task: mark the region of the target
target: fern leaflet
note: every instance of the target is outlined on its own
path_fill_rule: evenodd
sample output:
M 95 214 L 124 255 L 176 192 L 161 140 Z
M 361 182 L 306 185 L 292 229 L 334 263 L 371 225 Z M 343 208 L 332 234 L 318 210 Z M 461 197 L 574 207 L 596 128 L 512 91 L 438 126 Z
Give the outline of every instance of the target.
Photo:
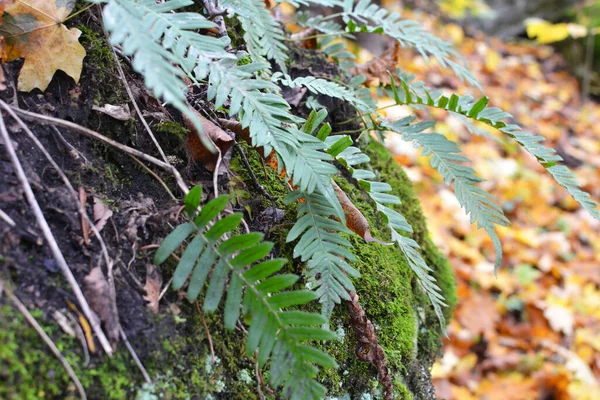
M 185 102 L 186 87 L 181 78 L 195 67 L 196 63 L 205 63 L 212 58 L 234 58 L 223 49 L 229 42 L 228 38 L 216 38 L 199 34 L 195 30 L 215 27 L 215 24 L 199 14 L 181 12 L 175 13 L 171 12 L 194 3 L 190 0 L 173 0 L 158 4 L 153 0 L 142 0 L 134 2 L 129 0 L 106 0 L 101 2 L 108 2 L 103 11 L 103 17 L 106 29 L 110 32 L 110 43 L 121 44 L 125 55 L 133 56 L 132 64 L 134 70 L 142 74 L 146 85 L 156 96 L 163 99 L 189 117 L 195 124 L 199 132 L 203 132 L 201 122 L 187 106 Z M 212 141 L 201 135 L 205 148 L 213 149 Z
M 244 30 L 244 39 L 247 46 L 248 50 L 254 61 L 264 61 L 265 57 L 269 60 L 274 60 L 282 70 L 286 69 L 285 63 L 288 58 L 286 52 L 288 50 L 284 43 L 284 36 L 281 28 L 271 15 L 269 10 L 265 9 L 265 2 L 261 0 L 222 0 L 221 5 L 237 16 Z
M 389 193 L 392 189 L 389 184 L 375 181 L 375 174 L 371 171 L 355 168 L 359 164 L 368 163 L 371 159 L 358 148 L 353 146 L 337 146 L 338 143 L 349 143 L 346 136 L 331 136 L 326 139 L 328 150 L 352 175 L 357 181 L 360 188 L 364 189 L 375 203 L 377 209 L 384 219 L 391 233 L 391 238 L 399 247 L 417 278 L 418 284 L 428 296 L 439 320 L 443 332 L 446 326 L 442 310 L 446 305 L 441 290 L 437 285 L 434 278 L 429 274 L 432 270 L 421 256 L 419 244 L 411 238 L 402 235 L 398 232 L 412 233 L 413 229 L 405 218 L 400 213 L 385 205 L 399 205 L 402 201 L 396 196 Z
M 450 97 L 443 96 L 440 91 L 430 91 L 421 83 L 413 84 L 404 76 L 400 76 L 401 88 L 397 87 L 391 79 L 390 97 L 394 98 L 396 104 L 409 105 L 424 105 L 444 109 L 486 124 L 500 131 L 513 139 L 538 160 L 542 166 L 546 168 L 559 184 L 565 188 L 581 206 L 597 219 L 600 219 L 600 213 L 597 203 L 591 199 L 589 194 L 580 189 L 575 176 L 567 167 L 556 164 L 564 160 L 554 149 L 546 147 L 542 143 L 546 138 L 522 130 L 517 124 L 508 124 L 503 121 L 512 118 L 512 115 L 496 107 L 487 107 L 489 99 L 485 96 L 476 101 L 471 95 L 459 96 L 454 94 Z
M 207 203 L 200 212 L 196 214 L 201 196 L 201 187 L 194 187 L 186 197 L 186 208 L 191 221 L 180 225 L 166 237 L 154 257 L 154 264 L 161 264 L 190 237 L 173 276 L 173 289 L 181 289 L 188 280 L 187 296 L 189 301 L 194 301 L 204 292 L 203 310 L 208 313 L 216 311 L 225 296 L 224 322 L 226 329 L 233 330 L 241 313 L 252 318 L 246 341 L 246 354 L 250 357 L 258 348 L 258 363 L 263 367 L 270 357 L 271 383 L 274 387 L 283 386 L 283 390 L 291 399 L 323 398 L 326 392 L 324 387 L 315 379 L 319 366 L 329 368 L 336 367 L 335 361 L 321 350 L 304 343 L 311 340 L 331 340 L 336 336 L 328 330 L 317 327 L 325 322 L 324 318 L 317 314 L 293 310 L 287 308 L 304 304 L 316 298 L 315 292 L 303 290 L 287 290 L 295 284 L 299 277 L 293 274 L 274 274 L 282 269 L 286 259 L 272 259 L 261 262 L 271 251 L 274 244 L 262 241 L 263 234 L 252 233 L 229 236 L 241 223 L 242 214 L 234 214 L 215 220 L 227 205 L 230 196 L 222 195 Z
M 407 117 L 393 123 L 381 122 L 381 126 L 387 129 L 401 134 L 402 138 L 407 141 L 412 141 L 418 146 L 423 148 L 423 155 L 430 156 L 430 164 L 439 172 L 447 186 L 454 184 L 454 192 L 459 202 L 469 216 L 472 224 L 477 222 L 479 228 L 483 228 L 491 238 L 496 250 L 495 270 L 499 267 L 502 259 L 502 250 L 500 241 L 495 231 L 495 225 L 507 226 L 509 223 L 497 201 L 493 196 L 476 185 L 484 180 L 475 175 L 475 171 L 470 167 L 460 163 L 471 162 L 468 158 L 461 154 L 457 144 L 439 133 L 423 133 L 424 130 L 434 125 L 434 121 L 426 121 L 411 125 L 416 117 Z

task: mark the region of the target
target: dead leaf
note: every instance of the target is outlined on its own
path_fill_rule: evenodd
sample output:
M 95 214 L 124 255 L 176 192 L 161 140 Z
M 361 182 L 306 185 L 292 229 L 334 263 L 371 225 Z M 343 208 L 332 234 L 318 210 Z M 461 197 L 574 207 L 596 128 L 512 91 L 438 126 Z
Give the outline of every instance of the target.
M 81 221 L 82 229 L 84 244 L 87 245 L 89 244 L 89 236 L 90 228 L 86 218 L 85 219 L 84 214 L 80 215 Z M 79 201 L 84 211 L 86 206 L 87 200 L 87 195 L 83 187 L 79 187 Z
M 94 196 L 93 199 L 93 215 L 94 223 L 98 231 L 101 231 L 105 225 L 107 221 L 113 214 L 112 210 L 99 199 L 98 197 Z
M 367 242 L 377 242 L 383 244 L 387 244 L 377 239 L 372 237 L 369 231 L 369 223 L 362 213 L 351 201 L 343 190 L 339 187 L 335 181 L 332 181 L 332 185 L 344 212 L 346 219 L 346 226 L 351 230 L 359 235 Z
M 488 293 L 474 293 L 470 298 L 462 300 L 458 312 L 458 319 L 462 326 L 474 335 L 483 334 L 488 338 L 496 336 L 495 327 L 500 318 L 496 308 L 496 302 Z
M 62 70 L 78 82 L 81 74 L 83 58 L 86 54 L 85 50 L 78 41 L 81 31 L 75 28 L 68 29 L 61 23 L 69 15 L 75 4 L 75 0 L 4 0 L 4 13 L 0 27 L 0 35 L 6 47 L 6 62 L 21 58 L 25 60 L 18 79 L 18 90 L 23 91 L 32 91 L 35 87 L 45 91 L 57 69 Z
M 203 163 L 206 168 L 212 172 L 215 168 L 218 158 L 218 154 L 210 152 L 202 143 L 199 136 L 201 133 L 197 131 L 193 122 L 184 114 L 183 117 L 187 127 L 191 132 L 188 136 L 187 144 L 193 158 L 197 161 Z M 194 109 L 190 107 L 202 124 L 204 130 L 204 134 L 208 136 L 223 154 L 227 152 L 234 143 L 233 138 L 228 135 L 223 129 L 210 121 Z
M 121 105 L 116 105 L 106 104 L 102 107 L 96 106 L 97 105 L 92 106 L 92 110 L 103 113 L 115 119 L 122 121 L 128 121 L 131 117 L 131 113 L 127 104 Z
M 113 349 L 115 349 L 119 339 L 119 320 L 115 301 L 111 297 L 111 291 L 108 283 L 100 267 L 94 267 L 84 279 L 84 292 L 85 296 L 88 301 L 91 308 L 99 317 L 105 330 L 106 335 L 110 342 Z
M 162 276 L 159 271 L 158 267 L 152 264 L 146 264 L 146 283 L 144 287 L 147 294 L 144 298 L 148 303 L 147 306 L 152 312 L 157 313 L 159 312 L 159 300 L 160 292 L 162 284 Z
M 379 86 L 381 82 L 385 84 L 389 83 L 390 77 L 387 71 L 395 71 L 396 65 L 399 55 L 400 47 L 398 42 L 394 41 L 393 47 L 387 49 L 380 57 L 376 57 L 365 63 L 352 68 L 350 72 L 356 75 L 365 75 L 366 78 L 365 85 L 370 86 Z

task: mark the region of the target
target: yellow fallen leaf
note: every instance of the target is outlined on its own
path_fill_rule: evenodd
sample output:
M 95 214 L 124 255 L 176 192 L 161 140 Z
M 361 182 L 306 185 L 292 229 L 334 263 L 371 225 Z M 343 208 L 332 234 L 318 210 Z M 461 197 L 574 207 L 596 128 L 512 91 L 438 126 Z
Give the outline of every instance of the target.
M 68 29 L 62 23 L 70 13 L 75 4 L 75 0 L 3 0 L 2 5 L 3 16 L 0 22 L 0 41 L 5 47 L 5 57 L 3 61 L 9 62 L 21 58 L 25 60 L 18 79 L 18 90 L 23 91 L 32 91 L 35 87 L 45 91 L 55 72 L 60 69 L 73 78 L 77 84 L 80 77 L 83 59 L 86 54 L 85 50 L 78 41 L 81 31 L 74 28 Z
M 564 23 L 553 24 L 544 20 L 537 18 L 531 18 L 525 21 L 527 34 L 529 38 L 535 38 L 538 43 L 547 44 L 564 40 L 570 35 L 568 24 Z

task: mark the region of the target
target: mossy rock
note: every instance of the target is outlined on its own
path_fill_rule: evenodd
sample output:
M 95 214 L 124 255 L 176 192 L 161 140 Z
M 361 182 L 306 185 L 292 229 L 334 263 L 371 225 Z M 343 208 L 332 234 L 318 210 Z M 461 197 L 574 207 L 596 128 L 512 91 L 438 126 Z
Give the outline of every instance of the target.
M 223 329 L 222 314 L 204 316 L 214 346 L 215 360 L 213 365 L 207 332 L 200 316 L 194 306 L 172 294 L 172 303 L 168 310 L 156 316 L 145 312 L 153 333 L 143 338 L 130 338 L 153 380 L 153 384 L 146 384 L 124 346 L 120 345 L 115 358 L 103 361 L 94 355 L 89 366 L 84 366 L 81 345 L 74 339 L 66 335 L 40 311 L 34 311 L 78 375 L 91 399 L 259 399 L 254 362 L 245 356 L 243 333 L 238 330 L 231 332 Z M 421 291 L 409 266 L 396 247 L 366 242 L 356 236 L 348 236 L 358 260 L 353 266 L 362 274 L 354 282 L 362 306 L 375 327 L 380 345 L 384 348 L 398 399 L 424 399 L 435 398 L 428 371 L 441 345 L 439 324 L 426 295 Z M 18 313 L 5 303 L 0 314 L 0 399 L 48 399 L 77 397 L 74 386 L 59 363 Z M 372 141 L 365 150 L 372 160 L 371 166 L 404 202 L 396 209 L 404 215 L 414 228 L 413 238 L 419 243 L 449 306 L 445 310 L 446 318 L 450 318 L 456 299 L 452 269 L 430 240 L 419 202 L 405 173 L 381 144 Z M 335 309 L 331 319 L 331 327 L 338 335 L 338 340 L 319 345 L 339 363 L 339 369 L 321 371 L 320 378 L 332 399 L 380 398 L 381 390 L 373 367 L 355 356 L 356 339 L 350 326 L 347 308 L 342 304 Z M 260 158 L 254 150 L 244 146 L 251 167 L 260 178 L 265 190 L 275 198 L 275 206 L 286 211 L 283 220 L 266 229 L 259 215 L 246 215 L 251 228 L 266 230 L 268 239 L 274 242 L 277 255 L 291 259 L 293 245 L 285 242 L 287 232 L 295 220 L 296 205 L 283 205 L 283 197 L 287 191 L 286 183 L 270 168 L 263 169 Z M 230 190 L 236 198 L 236 207 L 242 209 L 253 202 L 261 201 L 263 209 L 272 205 L 268 199 L 262 198 L 239 155 L 234 155 L 229 167 L 237 177 L 230 180 Z M 336 180 L 370 222 L 372 235 L 386 241 L 387 234 L 367 195 L 343 177 Z M 286 267 L 291 271 L 301 274 L 304 266 L 297 260 Z M 175 266 L 169 263 L 161 270 L 166 281 Z M 263 385 L 263 394 L 268 398 L 278 398 Z M 317 303 L 308 306 L 311 311 L 319 311 Z M 264 378 L 268 383 L 268 371 Z

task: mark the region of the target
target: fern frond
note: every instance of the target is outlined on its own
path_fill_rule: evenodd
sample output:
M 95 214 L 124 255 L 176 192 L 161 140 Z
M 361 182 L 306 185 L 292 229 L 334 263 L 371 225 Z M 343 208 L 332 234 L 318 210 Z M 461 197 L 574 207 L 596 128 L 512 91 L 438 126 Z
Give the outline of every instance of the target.
M 125 55 L 132 56 L 133 69 L 143 75 L 145 84 L 156 96 L 163 99 L 189 117 L 202 133 L 202 124 L 196 116 L 187 106 L 185 102 L 186 87 L 182 79 L 184 72 L 189 72 L 199 63 L 205 63 L 214 58 L 234 58 L 224 50 L 229 42 L 229 38 L 216 38 L 199 34 L 195 30 L 215 27 L 214 23 L 197 13 L 171 12 L 194 3 L 190 0 L 173 0 L 158 4 L 152 0 L 131 1 L 127 0 L 106 0 L 107 4 L 103 11 L 103 19 L 112 44 L 120 44 Z M 212 142 L 203 135 L 201 137 L 206 148 L 213 149 Z
M 497 201 L 493 196 L 476 185 L 484 180 L 476 175 L 472 168 L 462 163 L 471 161 L 460 153 L 459 145 L 438 133 L 423 133 L 423 131 L 436 123 L 432 121 L 426 121 L 411 125 L 416 117 L 407 117 L 393 123 L 381 122 L 381 126 L 391 131 L 399 133 L 404 140 L 411 141 L 419 147 L 423 148 L 423 155 L 430 156 L 430 164 L 439 172 L 447 186 L 454 184 L 454 191 L 458 201 L 470 217 L 471 224 L 476 223 L 487 232 L 495 246 L 496 254 L 495 269 L 499 268 L 502 258 L 502 250 L 500 241 L 495 231 L 495 225 L 507 226 L 509 223 Z
M 323 15 L 319 15 L 311 16 L 310 13 L 303 11 L 298 11 L 296 15 L 296 21 L 299 26 L 306 28 L 312 28 L 322 33 L 352 39 L 353 35 L 345 31 L 341 24 L 334 21 L 325 19 Z
M 415 48 L 427 61 L 430 55 L 436 58 L 442 66 L 451 68 L 458 77 L 465 80 L 481 89 L 480 85 L 474 76 L 462 65 L 455 60 L 462 62 L 460 56 L 451 45 L 425 30 L 422 24 L 416 21 L 402 19 L 398 12 L 390 12 L 368 0 L 360 0 L 355 5 L 354 0 L 343 0 L 343 18 L 347 25 L 347 32 L 364 32 L 383 33 L 396 39 L 402 47 L 409 46 Z
M 229 114 L 238 118 L 244 128 L 249 127 L 252 146 L 263 147 L 265 157 L 270 155 L 272 150 L 276 151 L 280 172 L 285 168 L 288 178 L 303 191 L 310 193 L 317 189 L 325 196 L 336 211 L 336 216 L 344 221 L 342 208 L 330 184 L 329 176 L 337 173 L 337 169 L 331 162 L 333 158 L 323 151 L 324 145 L 321 141 L 297 129 L 294 124 L 303 120 L 289 113 L 290 106 L 279 93 L 279 89 L 273 82 L 255 77 L 256 73 L 265 69 L 267 65 L 260 63 L 255 63 L 239 66 L 227 60 L 210 64 L 207 70 L 197 72 L 197 77 L 205 77 L 208 73 L 209 81 L 208 101 L 214 100 L 216 108 L 221 107 L 228 98 L 230 102 Z
M 239 19 L 244 30 L 243 38 L 247 46 L 248 51 L 253 59 L 258 62 L 268 60 L 272 60 L 276 62 L 282 70 L 286 70 L 287 53 L 288 49 L 284 42 L 284 35 L 281 27 L 272 16 L 270 12 L 265 6 L 264 0 L 221 0 L 221 6 L 226 8 Z
M 375 181 L 376 176 L 372 171 L 356 168 L 357 165 L 368 163 L 371 159 L 358 148 L 353 146 L 343 147 L 337 146 L 336 143 L 347 142 L 344 136 L 331 136 L 326 139 L 328 150 L 351 174 L 361 188 L 365 190 L 376 205 L 377 210 L 382 216 L 390 231 L 392 240 L 397 244 L 417 278 L 418 284 L 428 296 L 439 320 L 443 332 L 446 326 L 442 310 L 446 305 L 441 290 L 437 285 L 434 278 L 429 274 L 432 270 L 427 264 L 419 252 L 420 246 L 412 239 L 402 235 L 398 232 L 412 233 L 413 229 L 405 218 L 400 213 L 385 205 L 398 205 L 402 202 L 397 196 L 390 193 L 392 189 L 389 184 Z
M 316 192 L 309 194 L 295 191 L 288 194 L 284 201 L 288 204 L 299 201 L 298 210 L 298 219 L 288 234 L 286 241 L 291 242 L 301 237 L 294 249 L 293 258 L 300 257 L 302 262 L 307 262 L 310 289 L 315 290 L 322 307 L 322 313 L 325 317 L 329 317 L 335 305 L 344 300 L 350 300 L 348 292 L 356 290 L 348 276 L 359 277 L 359 273 L 347 263 L 357 260 L 347 248 L 352 247 L 350 243 L 341 237 L 340 233 L 352 233 L 347 227 L 338 221 L 331 218 L 335 211 L 321 193 Z
M 307 88 L 311 93 L 323 95 L 347 101 L 359 110 L 363 111 L 367 110 L 367 106 L 362 100 L 358 98 L 352 90 L 335 82 L 313 76 L 299 77 L 292 79 L 289 75 L 277 72 L 272 75 L 272 80 L 290 88 L 301 87 Z
M 326 321 L 321 315 L 288 309 L 306 303 L 317 298 L 316 293 L 305 290 L 289 290 L 297 281 L 299 277 L 292 274 L 275 274 L 284 266 L 286 259 L 272 259 L 261 262 L 271 251 L 274 244 L 262 241 L 263 235 L 259 233 L 229 235 L 241 224 L 242 214 L 233 214 L 216 220 L 229 201 L 229 197 L 224 195 L 212 200 L 196 215 L 201 189 L 196 186 L 186 198 L 186 209 L 192 222 L 181 224 L 166 237 L 154 257 L 154 264 L 161 264 L 190 237 L 173 276 L 173 289 L 180 290 L 188 280 L 187 296 L 189 301 L 194 301 L 204 292 L 203 310 L 208 313 L 215 312 L 225 296 L 224 313 L 224 324 L 226 329 L 233 330 L 241 313 L 250 317 L 251 321 L 246 341 L 246 353 L 249 358 L 258 348 L 258 363 L 263 367 L 270 357 L 271 384 L 275 387 L 283 386 L 283 392 L 291 399 L 323 398 L 327 391 L 315 378 L 318 372 L 318 366 L 328 368 L 336 367 L 336 363 L 329 355 L 305 342 L 315 340 L 330 340 L 336 337 L 331 331 L 318 327 Z
M 522 130 L 517 124 L 507 124 L 503 120 L 512 119 L 512 115 L 496 107 L 487 107 L 489 99 L 485 96 L 476 101 L 473 96 L 458 96 L 454 94 L 450 97 L 443 96 L 440 91 L 429 91 L 421 82 L 416 85 L 400 76 L 401 87 L 397 87 L 391 79 L 390 95 L 397 104 L 408 105 L 424 105 L 447 110 L 486 124 L 498 130 L 513 139 L 538 160 L 543 167 L 547 169 L 557 182 L 567 190 L 579 204 L 595 218 L 600 220 L 600 212 L 598 208 L 598 203 L 591 199 L 589 194 L 580 189 L 575 176 L 567 167 L 556 164 L 564 160 L 554 149 L 546 147 L 542 143 L 546 138 Z

